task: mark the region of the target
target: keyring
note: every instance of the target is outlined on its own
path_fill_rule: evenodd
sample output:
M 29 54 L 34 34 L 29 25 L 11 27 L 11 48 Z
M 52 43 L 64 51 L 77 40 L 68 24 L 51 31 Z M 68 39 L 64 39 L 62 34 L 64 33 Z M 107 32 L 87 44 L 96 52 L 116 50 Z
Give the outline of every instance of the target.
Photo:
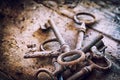
M 40 49 L 40 50 L 45 51 L 44 45 L 50 42 L 57 42 L 59 41 L 55 38 L 47 40 L 42 43 L 41 42 Z
M 84 52 L 83 52 L 80 50 L 72 50 L 74 51 L 67 52 L 62 54 L 58 56 L 57 60 L 59 64 L 64 65 L 72 65 L 76 64 L 85 60 L 85 56 Z M 65 63 L 64 58 L 68 56 L 75 55 L 75 54 L 79 54 L 81 56 L 79 58 L 72 61 L 66 62 Z
M 82 21 L 83 22 L 87 25 L 88 25 L 92 24 L 96 22 L 96 17 L 92 14 L 84 12 L 79 12 L 81 13 L 77 13 L 74 17 L 75 24 L 76 23 L 81 25 Z M 89 16 L 93 18 L 92 20 L 79 20 L 79 16 L 80 16 L 83 15 Z
M 51 79 L 51 80 L 55 80 L 52 73 L 47 69 L 43 68 L 41 68 L 35 73 L 34 77 L 35 75 L 35 80 L 38 80 L 38 75 L 42 72 L 44 72 L 48 74 Z

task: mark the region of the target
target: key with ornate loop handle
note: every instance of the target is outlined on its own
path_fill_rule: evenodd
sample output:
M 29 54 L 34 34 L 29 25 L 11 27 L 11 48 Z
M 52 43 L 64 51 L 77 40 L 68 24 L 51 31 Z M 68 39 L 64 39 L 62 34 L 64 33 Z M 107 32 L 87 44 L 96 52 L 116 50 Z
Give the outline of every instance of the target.
M 76 24 L 79 24 L 77 28 L 78 34 L 76 48 L 74 49 L 78 49 L 82 48 L 83 39 L 86 31 L 86 25 L 94 24 L 96 21 L 96 19 L 94 15 L 89 13 L 83 12 L 79 12 L 81 13 L 77 13 L 74 17 L 74 20 Z M 82 19 L 82 21 L 79 17 L 82 16 L 87 16 L 93 18 L 90 20 L 84 19 L 86 20 Z M 80 19 L 80 20 L 79 21 L 79 19 Z M 79 27 L 79 25 L 80 25 L 80 26 Z
M 85 12 L 82 12 L 78 13 L 75 15 L 73 21 L 74 19 L 75 23 L 79 24 L 80 26 L 83 21 L 86 25 L 91 25 L 95 23 L 96 22 L 96 18 L 93 14 Z M 83 19 L 83 15 L 84 16 L 88 17 L 86 18 L 91 17 L 90 21 L 89 19 Z

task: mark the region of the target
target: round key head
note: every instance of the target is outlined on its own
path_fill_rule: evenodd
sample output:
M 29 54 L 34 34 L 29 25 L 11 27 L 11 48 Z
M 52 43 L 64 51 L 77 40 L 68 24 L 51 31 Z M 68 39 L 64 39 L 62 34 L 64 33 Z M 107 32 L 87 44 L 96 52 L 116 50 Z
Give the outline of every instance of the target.
M 101 70 L 105 70 L 109 69 L 112 65 L 112 63 L 109 59 L 105 57 L 95 58 L 94 57 L 90 60 L 88 61 L 93 65 L 95 69 Z
M 51 73 L 48 69 L 42 68 L 41 68 L 35 73 L 34 78 L 35 76 L 35 80 L 39 80 L 39 77 L 40 73 L 45 73 L 49 76 L 50 80 L 54 80 L 54 75 L 53 77 L 52 71 Z
M 75 24 L 76 23 L 81 25 L 83 22 L 87 25 L 90 25 L 96 22 L 96 18 L 93 14 L 84 12 L 79 12 L 81 13 L 77 13 L 74 17 Z
M 68 66 L 73 65 L 74 65 L 81 62 L 85 60 L 85 56 L 84 52 L 83 52 L 80 50 L 72 50 L 72 51 L 64 53 L 62 53 L 62 54 L 58 56 L 57 60 L 59 64 Z M 64 61 L 64 58 L 67 57 L 75 55 L 76 54 L 80 55 L 80 57 L 76 59 L 69 61 Z

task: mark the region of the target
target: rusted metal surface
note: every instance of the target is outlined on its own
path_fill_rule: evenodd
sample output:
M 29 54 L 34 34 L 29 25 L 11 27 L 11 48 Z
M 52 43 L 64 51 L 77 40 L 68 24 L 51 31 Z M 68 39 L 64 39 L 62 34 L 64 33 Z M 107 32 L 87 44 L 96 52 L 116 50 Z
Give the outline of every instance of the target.
M 24 55 L 24 58 L 39 58 L 42 57 L 40 58 L 47 57 L 56 57 L 62 53 L 58 51 L 39 51 L 37 52 L 29 52 Z

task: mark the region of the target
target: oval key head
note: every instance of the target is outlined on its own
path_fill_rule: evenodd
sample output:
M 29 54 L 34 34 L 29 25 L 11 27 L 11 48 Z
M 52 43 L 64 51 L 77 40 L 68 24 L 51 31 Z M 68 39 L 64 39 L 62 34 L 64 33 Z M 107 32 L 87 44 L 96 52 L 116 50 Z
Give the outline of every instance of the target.
M 74 17 L 75 24 L 76 23 L 81 25 L 83 22 L 87 25 L 90 25 L 96 22 L 96 17 L 92 14 L 84 12 L 79 12 L 81 13 L 77 13 Z
M 62 54 L 58 56 L 57 60 L 59 64 L 68 66 L 73 65 L 74 65 L 81 62 L 85 60 L 85 56 L 84 52 L 83 52 L 80 50 L 72 50 L 74 51 L 67 52 Z M 64 61 L 64 58 L 67 57 L 74 55 L 76 54 L 80 55 L 80 57 L 74 60 L 70 61 Z
M 95 69 L 101 70 L 105 70 L 109 69 L 112 65 L 112 62 L 108 59 L 106 57 L 103 57 L 99 58 L 93 58 L 90 60 L 88 61 L 92 64 L 93 64 Z
M 54 75 L 53 77 L 52 71 L 51 73 L 48 69 L 42 68 L 41 68 L 35 73 L 34 78 L 35 76 L 35 80 L 39 80 L 39 77 L 40 73 L 45 73 L 49 76 L 50 80 L 54 80 Z

